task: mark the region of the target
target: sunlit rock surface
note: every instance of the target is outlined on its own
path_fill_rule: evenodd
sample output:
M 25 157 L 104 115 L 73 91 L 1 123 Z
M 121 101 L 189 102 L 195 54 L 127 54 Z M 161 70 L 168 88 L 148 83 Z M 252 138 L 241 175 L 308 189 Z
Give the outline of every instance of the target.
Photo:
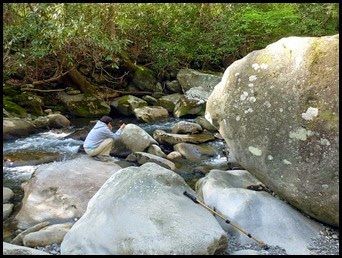
M 266 185 L 300 210 L 321 221 L 335 226 L 339 226 L 339 154 L 338 101 L 339 83 L 339 35 L 322 37 L 294 37 L 284 38 L 268 46 L 264 49 L 252 52 L 242 59 L 235 62 L 227 68 L 221 81 L 215 88 L 208 100 L 206 110 L 206 117 L 220 132 L 231 149 L 236 159 L 243 167 L 256 176 Z

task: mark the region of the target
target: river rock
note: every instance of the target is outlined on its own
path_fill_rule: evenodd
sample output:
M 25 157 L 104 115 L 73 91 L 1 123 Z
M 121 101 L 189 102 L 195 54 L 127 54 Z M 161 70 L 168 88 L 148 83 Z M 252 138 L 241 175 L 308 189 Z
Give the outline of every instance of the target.
M 50 224 L 48 221 L 44 221 L 46 222 L 39 223 L 34 226 L 27 229 L 18 234 L 11 242 L 11 244 L 19 245 L 23 245 L 23 240 L 26 235 L 30 233 L 38 231 L 43 228 L 44 228 Z
M 206 117 L 220 132 L 228 144 L 237 160 L 243 167 L 256 176 L 273 191 L 300 210 L 320 221 L 335 226 L 339 226 L 339 129 L 338 125 L 339 103 L 338 99 L 339 85 L 339 35 L 321 37 L 287 37 L 269 45 L 264 49 L 253 52 L 229 66 L 225 72 L 221 82 L 216 86 L 207 103 Z
M 194 121 L 199 124 L 202 128 L 207 130 L 210 131 L 217 131 L 217 129 L 203 116 L 200 116 L 196 117 Z
M 193 99 L 192 99 L 185 96 L 182 96 L 178 101 L 175 106 L 173 111 L 174 117 L 178 118 L 187 115 L 203 115 L 205 110 L 206 104 L 207 103 L 201 100 Z
M 227 247 L 227 235 L 221 228 L 210 212 L 183 195 L 184 190 L 194 195 L 193 190 L 187 185 L 182 177 L 177 174 L 154 163 L 147 163 L 139 167 L 131 167 L 123 169 L 110 178 L 106 182 L 90 201 L 86 213 L 76 222 L 72 228 L 65 236 L 61 246 L 61 255 L 78 255 L 87 254 L 104 255 L 108 254 L 117 255 L 166 255 L 209 254 L 222 253 Z
M 148 149 L 147 151 L 148 153 L 156 155 L 161 157 L 164 158 L 166 157 L 166 155 L 158 145 L 154 144 L 152 144 Z
M 180 154 L 178 151 L 173 151 L 169 153 L 166 157 L 167 159 L 172 160 L 176 160 L 182 158 L 181 152 Z
M 103 99 L 90 95 L 85 94 L 69 95 L 63 92 L 58 93 L 58 97 L 62 103 L 62 104 L 73 116 L 82 117 L 100 117 L 104 115 L 108 115 L 110 112 L 110 107 Z
M 160 97 L 157 102 L 156 105 L 161 106 L 168 110 L 168 111 L 171 115 L 173 111 L 176 104 L 183 95 L 178 93 L 173 93 L 175 94 L 172 94 Z
M 147 95 L 143 96 L 142 99 L 148 103 L 148 104 L 153 106 L 154 105 L 157 103 L 157 99 L 151 96 Z
M 58 244 L 62 242 L 65 235 L 70 229 L 72 227 L 73 223 L 65 223 L 61 224 L 57 224 L 45 227 L 42 229 L 38 231 L 30 233 L 24 236 L 23 241 L 24 246 L 30 247 L 45 246 L 49 245 L 53 243 L 58 243 Z
M 48 120 L 48 124 L 50 128 L 64 128 L 70 126 L 70 121 L 64 116 L 60 114 L 52 114 L 47 116 Z
M 9 203 L 10 204 L 3 204 L 3 220 L 7 219 L 9 217 L 13 210 L 14 205 Z
M 9 202 L 12 198 L 14 194 L 12 190 L 10 188 L 4 187 L 3 188 L 3 203 L 5 203 Z
M 5 140 L 14 139 L 20 137 L 24 137 L 38 132 L 38 131 L 34 125 L 30 122 L 22 119 L 16 118 L 3 118 L 3 139 Z
M 217 155 L 217 151 L 215 149 L 208 145 L 198 145 L 187 143 L 178 143 L 173 146 L 174 150 L 179 152 L 182 156 L 191 161 L 196 162 L 212 157 Z
M 183 93 L 182 88 L 179 82 L 177 81 L 179 80 L 175 80 L 171 81 L 166 81 L 165 86 L 166 84 L 166 89 L 171 92 L 174 93 L 181 93 L 181 94 Z
M 135 114 L 134 113 L 134 109 L 143 107 L 148 105 L 147 102 L 139 98 L 132 95 L 128 95 L 124 96 L 117 98 L 111 102 L 110 106 L 115 109 L 119 113 L 127 116 Z
M 165 144 L 172 145 L 183 142 L 192 143 L 202 143 L 214 140 L 215 138 L 213 135 L 209 134 L 182 134 L 178 134 L 166 133 L 165 131 L 161 130 L 155 130 L 153 133 L 153 138 L 161 144 Z
M 114 141 L 113 147 L 110 154 L 115 156 L 124 157 L 128 157 L 126 156 L 133 152 L 138 152 L 145 151 L 150 145 L 159 143 L 154 139 L 146 132 L 140 127 L 134 124 L 127 124 L 124 129 L 122 133 L 118 139 Z
M 85 211 L 89 200 L 109 177 L 122 168 L 111 162 L 99 162 L 86 155 L 80 155 L 76 158 L 71 160 L 40 165 L 29 180 L 21 185 L 24 190 L 24 197 L 22 201 L 22 206 L 15 218 L 18 222 L 18 227 L 24 229 L 44 221 L 63 221 L 81 217 Z
M 146 106 L 139 108 L 135 108 L 133 112 L 136 118 L 140 121 L 148 123 L 156 122 L 157 121 L 168 118 L 170 116 L 169 115 L 168 111 L 164 108 L 160 106 L 156 106 L 148 107 L 150 106 Z
M 4 242 L 3 243 L 3 255 L 50 255 L 49 253 L 45 252 L 32 248 L 20 246 L 15 245 Z
M 185 121 L 180 121 L 174 125 L 172 129 L 172 133 L 177 134 L 185 134 L 190 133 L 190 134 L 194 133 L 198 133 L 202 131 L 202 127 L 199 124 Z
M 222 76 L 213 75 L 213 74 L 202 73 L 192 69 L 182 69 L 178 72 L 177 77 L 177 79 L 182 87 L 183 93 L 185 93 L 194 87 L 198 87 L 201 91 L 205 92 L 204 94 L 209 96 L 214 87 L 221 81 Z
M 168 169 L 173 170 L 176 168 L 174 163 L 166 159 L 156 155 L 144 152 L 135 152 L 131 154 L 127 157 L 128 162 L 129 161 L 137 161 L 140 165 L 144 164 L 148 162 L 152 162 L 157 164 Z

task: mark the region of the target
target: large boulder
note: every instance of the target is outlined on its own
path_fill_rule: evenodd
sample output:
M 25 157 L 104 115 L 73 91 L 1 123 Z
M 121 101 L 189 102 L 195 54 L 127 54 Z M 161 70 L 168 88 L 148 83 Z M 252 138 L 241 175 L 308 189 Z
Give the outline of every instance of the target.
M 108 115 L 110 112 L 110 107 L 104 100 L 91 95 L 85 94 L 70 95 L 63 92 L 58 94 L 58 96 L 61 101 L 63 105 L 68 111 L 71 115 L 79 117 L 98 117 L 104 115 Z
M 226 235 L 210 212 L 183 195 L 185 190 L 193 194 L 193 190 L 187 185 L 182 177 L 177 174 L 154 163 L 147 163 L 139 167 L 129 167 L 121 170 L 110 178 L 106 182 L 90 201 L 86 213 L 74 225 L 65 236 L 61 246 L 61 255 L 80 255 L 85 254 L 106 255 L 158 255 L 215 254 L 224 251 L 227 247 L 227 239 Z
M 233 174 L 229 171 L 222 173 L 217 179 L 214 174 L 208 179 L 200 179 L 197 183 L 196 190 L 203 198 L 205 203 L 210 207 L 215 207 L 216 211 L 239 227 L 252 235 L 252 236 L 268 245 L 279 246 L 285 249 L 288 254 L 295 255 L 307 255 L 312 254 L 308 247 L 313 244 L 313 239 L 320 237 L 320 231 L 324 229 L 323 225 L 305 216 L 285 202 L 282 201 L 265 192 L 260 191 L 256 191 L 240 188 L 240 186 L 245 187 L 259 182 L 256 179 L 244 173 L 240 176 Z M 219 224 L 238 240 L 242 244 L 250 244 L 255 242 L 240 231 L 225 222 L 220 218 L 217 217 Z M 199 183 L 202 187 L 197 187 Z M 222 182 L 221 178 L 225 178 Z
M 148 105 L 147 102 L 139 98 L 132 95 L 128 95 L 121 97 L 117 98 L 111 102 L 111 107 L 115 110 L 121 114 L 128 116 L 134 114 L 134 109 L 143 107 Z
M 322 37 L 294 37 L 284 38 L 268 46 L 264 49 L 252 52 L 242 59 L 235 62 L 226 70 L 222 80 L 215 88 L 208 100 L 206 110 L 206 117 L 219 131 L 231 149 L 236 159 L 243 167 L 256 176 L 266 185 L 296 207 L 307 214 L 321 221 L 334 226 L 339 226 L 339 131 L 338 122 L 339 106 L 338 102 L 339 82 L 339 35 Z
M 194 87 L 195 87 L 202 92 L 208 97 L 212 91 L 216 84 L 218 84 L 221 80 L 222 76 L 214 75 L 212 74 L 202 73 L 192 69 L 182 69 L 178 72 L 177 77 L 177 79 L 182 87 L 183 93 L 185 93 Z
M 112 162 L 99 162 L 86 155 L 81 155 L 75 159 L 61 162 L 57 162 L 46 165 L 42 165 L 35 171 L 30 180 L 22 184 L 24 191 L 24 197 L 22 201 L 22 206 L 15 218 L 18 222 L 18 227 L 24 229 L 44 221 L 64 221 L 81 217 L 85 211 L 89 200 L 97 191 L 108 178 L 121 168 L 121 167 Z
M 4 118 L 3 121 L 3 139 L 5 140 L 14 139 L 20 137 L 24 137 L 34 133 L 37 133 L 38 131 L 37 129 L 31 122 L 17 118 Z
M 145 150 L 153 144 L 158 144 L 158 142 L 154 139 L 145 131 L 140 127 L 134 124 L 127 124 L 124 129 L 122 133 L 118 139 L 114 141 L 113 147 L 110 154 L 116 156 L 122 157 L 126 157 L 133 152 L 141 152 Z
M 148 123 L 154 122 L 165 119 L 169 117 L 169 113 L 168 112 L 165 108 L 158 106 L 151 106 L 153 107 L 147 106 L 146 106 L 139 108 L 135 108 L 133 112 L 134 112 L 135 117 L 140 121 Z

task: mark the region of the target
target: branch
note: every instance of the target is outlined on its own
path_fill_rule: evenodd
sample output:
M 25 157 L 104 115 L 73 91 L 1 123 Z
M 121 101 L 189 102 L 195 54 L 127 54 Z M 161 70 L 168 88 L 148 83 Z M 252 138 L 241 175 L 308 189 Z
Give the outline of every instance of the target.
M 38 85 L 52 82 L 57 80 L 64 76 L 77 67 L 75 66 L 73 67 L 67 71 L 63 73 L 62 73 L 58 76 L 57 77 L 53 77 L 47 80 L 35 81 L 31 83 L 34 85 Z
M 45 92 L 58 92 L 65 91 L 65 89 L 61 89 L 45 90 L 36 89 L 28 88 L 23 88 L 20 90 L 25 91 L 30 91 Z

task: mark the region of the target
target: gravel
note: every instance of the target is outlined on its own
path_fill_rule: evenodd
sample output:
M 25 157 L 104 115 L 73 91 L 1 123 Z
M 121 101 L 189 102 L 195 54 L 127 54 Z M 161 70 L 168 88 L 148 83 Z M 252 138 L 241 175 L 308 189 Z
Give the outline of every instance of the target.
M 312 244 L 308 248 L 312 253 L 314 255 L 339 255 L 339 228 L 326 227 L 320 233 L 320 237 L 314 238 Z M 227 233 L 228 239 L 228 246 L 222 255 L 230 255 L 236 251 L 247 250 L 253 250 L 258 252 L 262 255 L 287 255 L 286 250 L 278 246 L 268 245 L 269 249 L 266 250 L 257 243 L 246 244 L 242 244 L 233 236 Z M 36 247 L 36 249 L 49 253 L 53 255 L 60 255 L 60 244 L 54 243 L 44 247 Z

